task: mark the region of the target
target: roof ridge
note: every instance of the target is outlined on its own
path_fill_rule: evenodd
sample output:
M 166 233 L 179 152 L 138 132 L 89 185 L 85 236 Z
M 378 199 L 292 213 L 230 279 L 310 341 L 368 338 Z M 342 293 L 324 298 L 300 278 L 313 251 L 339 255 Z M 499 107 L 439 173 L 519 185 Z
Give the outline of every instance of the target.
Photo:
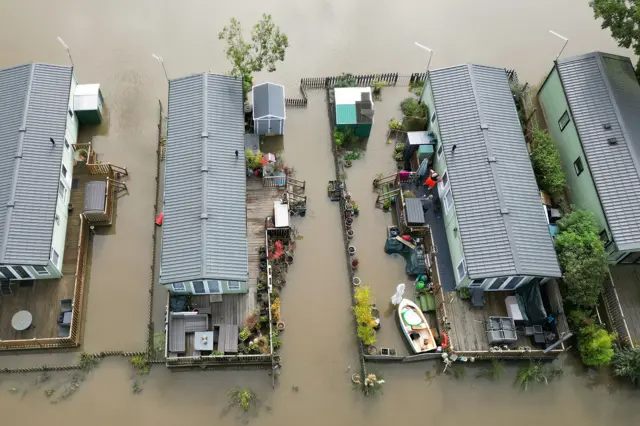
M 517 246 L 514 241 L 509 212 L 501 186 L 500 178 L 498 170 L 498 159 L 494 156 L 493 147 L 491 141 L 489 124 L 485 120 L 483 109 L 476 84 L 474 69 L 476 65 L 468 63 L 467 67 L 473 94 L 479 118 L 481 130 L 488 157 L 487 160 L 489 164 L 494 182 L 502 219 L 504 224 L 508 242 L 512 252 L 515 269 L 517 274 L 521 273 L 521 268 Z M 498 70 L 500 68 L 491 67 L 486 67 Z
M 203 93 L 202 97 L 203 105 L 203 118 L 201 139 L 202 145 L 202 163 L 201 167 L 202 185 L 202 197 L 201 226 L 201 231 L 202 247 L 206 247 L 207 243 L 206 234 L 206 228 L 208 216 L 207 200 L 208 180 L 208 94 L 208 73 L 203 73 Z M 201 269 L 201 276 L 206 277 L 206 250 L 202 250 Z
M 29 80 L 27 88 L 21 126 L 18 130 L 19 136 L 17 151 L 14 155 L 15 163 L 12 180 L 11 192 L 6 206 L 7 208 L 7 215 L 4 227 L 4 234 L 0 246 L 0 264 L 5 263 L 6 250 L 8 242 L 13 212 L 15 205 L 15 198 L 17 187 L 17 183 L 22 155 L 23 146 L 29 107 L 35 71 L 35 63 L 31 63 L 30 70 Z

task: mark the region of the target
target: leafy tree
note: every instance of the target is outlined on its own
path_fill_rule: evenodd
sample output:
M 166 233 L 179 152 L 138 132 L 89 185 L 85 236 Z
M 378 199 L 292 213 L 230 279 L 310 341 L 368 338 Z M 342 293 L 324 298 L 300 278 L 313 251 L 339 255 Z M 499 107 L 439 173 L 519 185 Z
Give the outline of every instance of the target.
M 533 135 L 533 142 L 531 158 L 534 171 L 539 187 L 553 196 L 557 196 L 563 193 L 566 181 L 564 172 L 562 168 L 560 156 L 557 148 L 553 140 L 547 132 L 535 128 Z
M 563 271 L 563 279 L 567 292 L 566 299 L 578 306 L 591 307 L 596 305 L 603 281 L 607 273 L 608 264 L 603 242 L 599 239 L 595 219 L 592 212 L 581 210 L 576 210 L 563 218 L 558 223 L 560 232 L 555 241 L 556 248 L 560 265 Z
M 600 366 L 608 364 L 614 355 L 613 342 L 615 338 L 615 334 L 611 334 L 596 324 L 590 324 L 580 329 L 578 336 L 578 347 L 581 357 L 583 363 L 588 366 Z
M 613 368 L 614 375 L 621 378 L 625 378 L 633 384 L 637 386 L 640 384 L 640 348 L 634 348 L 632 349 L 617 349 L 611 361 Z
M 640 55 L 640 0 L 593 0 L 589 3 L 592 8 L 596 19 L 601 18 L 603 21 L 601 25 L 603 29 L 607 28 L 610 29 L 612 35 L 618 42 L 619 46 L 633 49 L 636 55 Z M 640 59 L 636 66 L 636 76 L 640 82 Z
M 271 14 L 263 14 L 261 19 L 253 28 L 251 34 L 251 41 L 245 41 L 240 22 L 232 17 L 229 24 L 218 34 L 218 39 L 227 41 L 226 55 L 233 67 L 229 74 L 243 78 L 243 91 L 245 95 L 252 89 L 252 73 L 261 71 L 265 69 L 269 72 L 275 71 L 277 62 L 285 60 L 285 49 L 289 46 L 287 35 L 281 32 L 279 27 L 273 23 Z
M 412 97 L 409 97 L 404 99 L 401 103 L 401 109 L 404 115 L 408 117 L 418 117 L 423 118 L 427 116 L 427 105 Z

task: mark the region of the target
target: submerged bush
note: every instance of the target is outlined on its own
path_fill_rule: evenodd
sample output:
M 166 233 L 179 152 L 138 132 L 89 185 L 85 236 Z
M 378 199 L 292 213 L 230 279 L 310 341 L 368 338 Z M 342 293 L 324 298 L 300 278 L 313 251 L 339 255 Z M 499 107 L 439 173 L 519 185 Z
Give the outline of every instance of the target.
M 405 116 L 412 117 L 416 117 L 425 118 L 427 115 L 427 108 L 426 104 L 422 103 L 417 99 L 413 97 L 408 97 L 403 100 L 400 105 L 402 111 Z
M 578 335 L 578 347 L 581 357 L 583 363 L 588 366 L 600 366 L 608 364 L 614 356 L 613 343 L 616 334 L 611 334 L 596 324 L 590 324 L 580 329 Z
M 613 372 L 616 377 L 627 379 L 632 384 L 636 386 L 640 384 L 640 348 L 617 349 L 611 361 L 613 368 Z

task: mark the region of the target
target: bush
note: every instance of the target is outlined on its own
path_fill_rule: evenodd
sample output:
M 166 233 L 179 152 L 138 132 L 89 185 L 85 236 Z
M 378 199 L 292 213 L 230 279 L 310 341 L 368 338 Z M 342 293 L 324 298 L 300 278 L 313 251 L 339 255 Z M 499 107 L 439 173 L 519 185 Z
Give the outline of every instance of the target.
M 403 130 L 403 126 L 402 122 L 398 121 L 394 119 L 391 119 L 388 126 L 390 131 L 399 131 Z
M 371 345 L 375 343 L 376 339 L 376 333 L 374 329 L 375 324 L 373 316 L 371 313 L 372 308 L 371 299 L 371 291 L 369 286 L 366 285 L 360 286 L 355 289 L 355 297 L 356 303 L 353 309 L 358 325 L 357 335 L 365 345 Z
M 614 354 L 613 346 L 613 342 L 615 335 L 609 333 L 596 324 L 590 324 L 580 329 L 578 336 L 578 347 L 581 357 L 583 363 L 588 366 L 600 366 L 608 364 L 611 360 Z
M 594 216 L 592 212 L 581 210 L 576 210 L 560 220 L 558 224 L 560 232 L 556 238 L 555 244 L 559 262 L 563 272 L 563 280 L 566 287 L 566 299 L 578 306 L 591 307 L 597 304 L 603 281 L 607 273 L 608 259 L 603 243 L 599 237 Z
M 419 117 L 423 118 L 427 117 L 427 106 L 415 98 L 409 97 L 403 100 L 400 105 L 402 111 L 405 116 L 412 117 Z
M 244 341 L 249 337 L 251 333 L 249 329 L 250 328 L 245 327 L 240 331 L 238 336 L 240 341 Z
M 136 370 L 139 375 L 144 375 L 149 374 L 150 370 L 150 364 L 148 358 L 144 355 L 137 355 L 132 357 L 130 361 L 132 365 Z
M 260 161 L 262 158 L 262 153 L 258 149 L 257 153 L 255 153 L 250 149 L 246 149 L 245 153 L 246 167 L 252 169 L 254 169 L 260 166 Z
M 627 379 L 632 384 L 636 386 L 640 385 L 640 349 L 636 348 L 631 349 L 617 349 L 611 361 L 613 368 L 613 372 L 616 377 Z
M 345 73 L 343 72 L 336 80 L 334 87 L 338 88 L 343 87 L 357 87 L 357 80 L 355 76 L 349 73 Z
M 558 150 L 549 134 L 542 130 L 536 129 L 533 133 L 533 140 L 531 156 L 532 163 L 537 182 L 539 187 L 553 196 L 557 196 L 563 193 L 566 181 Z
M 344 144 L 344 140 L 345 138 L 343 133 L 336 128 L 335 130 L 334 128 L 334 140 L 336 147 L 340 148 Z

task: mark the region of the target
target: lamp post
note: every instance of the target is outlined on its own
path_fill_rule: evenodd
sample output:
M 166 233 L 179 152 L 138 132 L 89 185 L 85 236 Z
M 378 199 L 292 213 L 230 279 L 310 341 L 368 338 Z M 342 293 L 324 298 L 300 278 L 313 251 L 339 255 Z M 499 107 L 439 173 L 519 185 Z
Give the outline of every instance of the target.
M 167 72 L 165 67 L 163 58 L 157 55 L 152 53 L 152 57 L 158 61 L 161 65 L 163 69 L 167 82 L 169 82 L 169 80 Z
M 58 40 L 62 45 L 65 49 L 67 53 L 70 60 L 71 64 L 73 68 L 75 67 L 73 61 L 70 51 L 69 47 L 66 44 L 61 37 L 58 36 L 57 38 Z
M 426 70 L 427 74 L 428 73 L 430 65 L 434 51 L 430 48 L 423 45 L 417 42 L 414 42 L 414 44 L 420 48 L 429 52 L 429 58 Z
M 555 36 L 565 41 L 555 60 L 557 61 L 560 56 L 564 50 L 569 41 L 569 39 L 557 33 L 552 30 L 549 30 L 550 33 Z

